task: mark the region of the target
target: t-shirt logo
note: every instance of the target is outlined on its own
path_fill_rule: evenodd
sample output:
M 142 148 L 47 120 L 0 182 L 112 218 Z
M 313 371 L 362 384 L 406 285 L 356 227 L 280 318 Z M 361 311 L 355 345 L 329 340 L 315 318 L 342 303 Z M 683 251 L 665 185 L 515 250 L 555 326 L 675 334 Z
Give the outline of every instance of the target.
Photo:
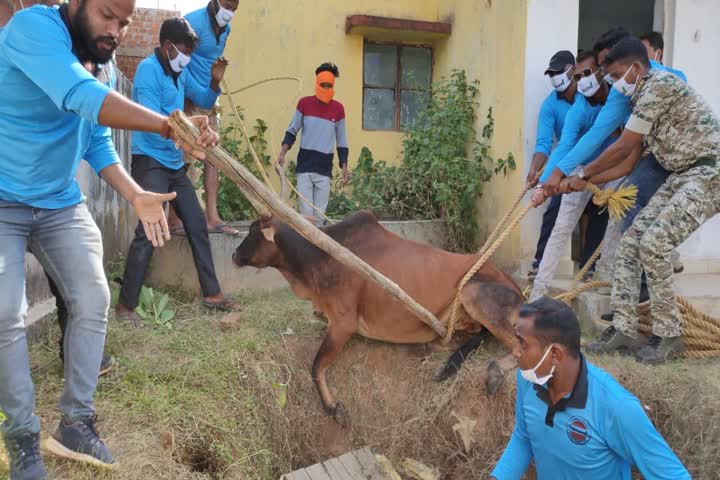
M 568 421 L 567 428 L 567 432 L 568 436 L 572 442 L 578 445 L 585 445 L 589 441 L 591 437 L 587 421 L 580 417 L 573 417 Z

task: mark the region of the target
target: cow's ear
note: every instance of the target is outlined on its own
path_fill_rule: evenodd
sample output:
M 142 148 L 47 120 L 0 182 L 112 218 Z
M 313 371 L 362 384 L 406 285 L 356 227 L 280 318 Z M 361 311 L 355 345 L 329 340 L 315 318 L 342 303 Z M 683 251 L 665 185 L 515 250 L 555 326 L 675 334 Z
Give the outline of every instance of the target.
M 261 229 L 261 231 L 266 240 L 274 243 L 275 228 L 271 225 L 269 226 Z

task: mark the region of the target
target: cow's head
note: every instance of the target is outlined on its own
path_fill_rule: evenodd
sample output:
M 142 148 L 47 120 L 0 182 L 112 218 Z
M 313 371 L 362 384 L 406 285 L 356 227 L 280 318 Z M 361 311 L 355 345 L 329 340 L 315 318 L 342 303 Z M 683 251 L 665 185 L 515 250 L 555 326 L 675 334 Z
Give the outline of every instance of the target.
M 276 227 L 272 214 L 267 213 L 262 215 L 261 219 L 254 221 L 251 225 L 247 236 L 235 251 L 232 257 L 235 264 L 240 267 L 246 266 L 250 266 L 258 268 L 277 266 L 280 260 L 282 255 L 275 241 Z

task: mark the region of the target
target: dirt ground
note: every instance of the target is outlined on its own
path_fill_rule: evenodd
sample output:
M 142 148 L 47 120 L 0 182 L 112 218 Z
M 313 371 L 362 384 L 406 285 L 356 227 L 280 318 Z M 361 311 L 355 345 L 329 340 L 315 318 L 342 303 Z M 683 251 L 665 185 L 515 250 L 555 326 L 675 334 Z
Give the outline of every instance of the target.
M 484 390 L 484 372 L 488 361 L 505 353 L 492 338 L 467 363 L 459 375 L 443 384 L 432 381 L 433 375 L 444 363 L 449 352 L 420 346 L 389 345 L 357 338 L 351 341 L 330 371 L 329 381 L 336 398 L 344 403 L 351 416 L 351 427 L 342 429 L 324 414 L 310 377 L 310 367 L 325 327 L 313 317 L 310 306 L 293 298 L 288 292 L 239 298 L 245 308 L 239 316 L 222 321 L 222 315 L 207 315 L 196 303 L 177 295 L 172 298 L 178 314 L 172 331 L 149 327 L 136 331 L 111 321 L 107 349 L 118 361 L 118 367 L 100 381 L 97 397 L 100 431 L 121 464 L 118 472 L 106 474 L 57 460 L 47 459 L 53 479 L 277 479 L 282 474 L 367 445 L 397 464 L 409 457 L 440 470 L 445 479 L 487 478 L 512 432 L 514 407 L 514 379 L 512 375 L 496 396 L 488 397 Z M 697 479 L 720 479 L 720 377 L 717 360 L 676 362 L 660 367 L 644 367 L 625 357 L 590 358 L 611 373 L 640 398 L 651 418 Z M 59 419 L 56 406 L 62 386 L 62 370 L 56 354 L 57 328 L 51 320 L 41 341 L 33 345 L 31 358 L 44 434 L 51 432 Z M 288 383 L 285 404 L 281 406 L 283 383 Z

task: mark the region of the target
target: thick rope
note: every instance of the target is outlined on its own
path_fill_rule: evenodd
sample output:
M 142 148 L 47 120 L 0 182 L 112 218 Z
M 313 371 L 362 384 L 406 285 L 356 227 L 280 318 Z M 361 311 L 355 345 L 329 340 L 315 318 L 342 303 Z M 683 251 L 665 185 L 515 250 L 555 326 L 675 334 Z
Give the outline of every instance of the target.
M 591 282 L 587 282 L 572 290 L 561 294 L 555 297 L 556 300 L 560 300 L 569 305 L 569 304 L 583 293 L 587 291 L 599 288 L 611 286 L 611 282 L 599 281 L 593 281 Z
M 510 208 L 502 218 L 482 247 L 479 252 L 480 255 L 484 254 L 487 249 L 497 238 L 500 233 L 501 232 L 506 230 L 508 221 L 509 221 L 513 213 L 517 208 L 527 192 L 531 189 L 530 185 L 526 185 L 515 200 Z
M 684 352 L 683 355 L 685 358 L 694 359 L 704 359 L 716 357 L 720 356 L 720 349 L 716 349 L 712 350 L 689 350 Z
M 475 264 L 466 274 L 462 279 L 459 285 L 451 307 L 451 315 L 443 342 L 446 344 L 452 338 L 457 320 L 460 304 L 460 298 L 459 293 L 469 281 L 484 265 L 487 261 L 507 238 L 513 230 L 528 213 L 533 207 L 532 203 L 528 203 L 518 214 L 513 221 L 508 224 L 506 228 L 481 256 Z
M 528 205 L 522 209 L 511 223 L 495 229 L 502 232 L 485 251 L 481 253 L 480 259 L 476 263 L 467 273 L 460 282 L 451 307 L 451 313 L 443 343 L 447 344 L 452 337 L 457 321 L 460 303 L 459 293 L 469 281 L 482 267 L 514 229 L 533 207 L 532 203 L 528 203 Z M 637 194 L 637 188 L 633 185 L 615 190 L 609 188 L 607 193 L 593 184 L 587 183 L 586 188 L 593 193 L 593 201 L 599 205 L 608 205 L 609 213 L 614 218 L 620 218 L 634 205 Z M 522 195 L 513 205 L 509 212 L 504 216 L 501 225 L 509 218 L 521 199 Z
M 601 254 L 604 245 L 604 241 L 601 241 L 594 252 L 582 268 L 575 277 L 573 281 L 573 286 L 577 285 L 583 278 L 585 274 L 589 271 L 592 266 Z

